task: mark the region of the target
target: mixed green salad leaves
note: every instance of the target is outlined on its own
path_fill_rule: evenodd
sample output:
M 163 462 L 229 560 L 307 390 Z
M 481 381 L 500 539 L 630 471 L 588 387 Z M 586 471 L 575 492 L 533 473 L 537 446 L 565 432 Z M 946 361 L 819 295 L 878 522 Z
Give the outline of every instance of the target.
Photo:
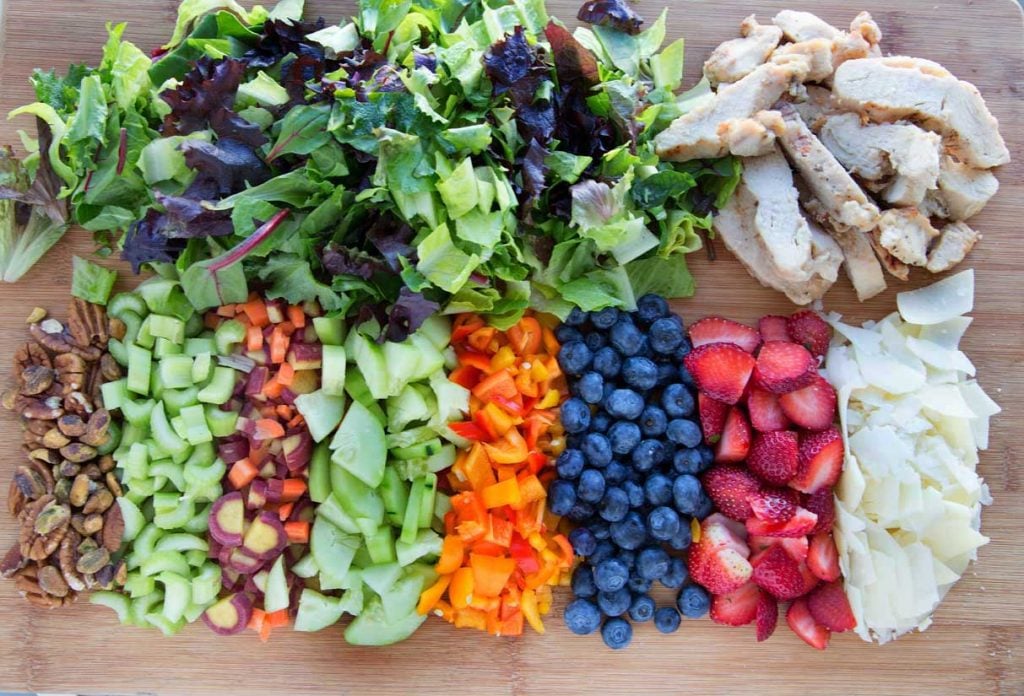
M 124 25 L 111 26 L 99 68 L 72 66 L 64 76 L 38 71 L 33 78 L 39 102 L 13 112 L 35 115 L 52 137 L 29 140 L 25 167 L 34 176 L 53 170 L 72 222 L 94 232 L 106 253 L 117 252 L 138 270 L 174 265 L 197 309 L 243 300 L 254 286 L 290 302 L 316 298 L 329 312 L 375 316 L 388 340 L 401 340 L 433 311 L 489 313 L 498 326 L 511 325 L 529 305 L 564 316 L 574 305 L 588 310 L 631 305 L 644 291 L 685 297 L 695 290 L 683 256 L 699 248 L 714 208 L 723 204 L 737 183 L 740 165 L 733 159 L 677 164 L 658 161 L 651 138 L 710 92 L 705 82 L 682 93 L 683 40 L 665 43 L 665 13 L 648 27 L 623 0 L 590 0 L 579 13 L 592 26 L 571 32 L 548 15 L 542 0 L 360 0 L 356 18 L 340 25 L 303 21 L 303 0 L 284 0 L 273 9 L 246 10 L 232 0 L 183 0 L 173 37 L 151 57 L 122 38 Z

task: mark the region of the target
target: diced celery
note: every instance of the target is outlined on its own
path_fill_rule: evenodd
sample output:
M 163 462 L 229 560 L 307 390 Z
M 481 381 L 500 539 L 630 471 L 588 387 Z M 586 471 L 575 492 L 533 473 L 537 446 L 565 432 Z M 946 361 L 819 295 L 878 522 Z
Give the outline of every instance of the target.
M 109 316 L 121 319 L 123 314 L 129 311 L 141 316 L 150 313 L 144 301 L 139 295 L 129 292 L 114 295 L 107 304 L 107 312 Z
M 131 607 L 131 612 L 132 624 L 143 627 L 151 626 L 150 622 L 146 618 L 151 608 L 159 604 L 163 601 L 163 592 L 158 589 L 148 594 L 132 600 Z
M 184 321 L 196 311 L 189 303 L 180 285 L 176 280 L 154 277 L 139 285 L 135 291 L 143 298 L 151 312 L 176 317 Z
M 189 316 L 185 323 L 185 332 L 186 340 L 200 335 L 205 330 L 205 326 L 203 316 L 198 313 L 194 313 Z
M 231 319 L 221 323 L 216 330 L 215 335 L 215 345 L 218 354 L 224 356 L 231 354 L 233 351 L 233 347 L 239 344 L 244 340 L 246 332 L 246 327 L 237 320 Z
M 149 393 L 152 364 L 152 356 L 149 350 L 131 343 L 128 347 L 128 363 L 127 386 L 129 391 L 145 396 Z
M 179 318 L 158 314 L 152 314 L 148 317 L 150 334 L 155 338 L 164 338 L 180 346 L 184 344 L 185 336 L 185 322 Z
M 149 468 L 149 475 L 152 477 L 162 477 L 171 483 L 178 492 L 168 493 L 157 493 L 158 496 L 170 496 L 162 499 L 163 501 L 171 501 L 163 506 L 167 509 L 172 509 L 176 507 L 178 499 L 185 486 L 183 467 L 170 460 L 165 459 L 152 462 Z M 159 508 L 160 507 L 155 500 L 154 505 Z
M 179 416 L 170 417 L 171 425 L 175 433 L 183 440 L 187 440 L 187 427 L 185 421 Z
M 161 397 L 164 404 L 166 413 L 170 416 L 179 416 L 183 408 L 196 404 L 198 401 L 199 388 L 195 386 L 191 386 L 181 389 L 165 389 Z
M 346 358 L 346 353 L 344 347 L 340 345 L 323 345 L 322 350 L 321 387 L 324 393 L 333 396 L 342 396 L 345 392 Z
M 129 360 L 128 355 L 127 344 L 115 338 L 110 338 L 107 345 L 108 351 L 117 363 L 122 366 L 126 366 Z
M 207 552 L 209 548 L 208 542 L 204 539 L 192 534 L 184 533 L 172 533 L 161 538 L 157 543 L 155 547 L 155 551 L 175 551 L 179 552 L 196 551 Z
M 153 495 L 153 508 L 156 513 L 166 512 L 176 509 L 181 498 L 179 492 L 158 492 Z M 153 468 L 155 469 L 161 466 L 163 463 L 156 463 Z
M 321 343 L 325 346 L 329 345 L 340 346 L 344 344 L 346 335 L 346 326 L 344 318 L 340 316 L 332 317 L 322 316 L 313 318 L 313 326 Z
M 121 515 L 124 523 L 124 530 L 122 536 L 122 544 L 129 543 L 133 541 L 140 532 L 146 523 L 145 517 L 138 506 L 133 501 L 123 496 L 116 499 L 117 503 L 120 508 Z
M 142 321 L 135 338 L 134 343 L 142 347 L 149 349 L 153 348 L 155 344 L 155 339 L 150 330 L 150 317 L 146 316 Z
M 220 497 L 221 488 L 218 484 L 207 499 L 211 502 L 205 505 L 186 523 L 180 529 L 191 534 L 206 534 L 209 526 L 209 511 L 212 506 L 212 501 Z M 199 500 L 200 496 L 193 496 L 193 500 Z
M 90 603 L 112 609 L 116 614 L 120 623 L 124 624 L 128 622 L 130 617 L 130 603 L 128 597 L 117 592 L 111 591 L 94 591 L 90 597 Z
M 136 343 L 138 335 L 143 322 L 143 316 L 127 310 L 119 319 L 125 324 L 125 332 L 122 340 L 123 344 Z
M 190 567 L 197 568 L 203 565 L 206 561 L 208 557 L 208 552 L 201 550 L 189 550 L 184 552 L 187 561 Z
M 154 551 L 140 564 L 140 571 L 143 575 L 150 576 L 156 576 L 164 572 L 174 572 L 185 577 L 190 574 L 188 564 L 183 554 L 172 551 Z
M 151 576 L 142 575 L 142 573 L 130 572 L 124 586 L 124 590 L 134 599 L 154 592 L 156 588 L 156 580 Z
M 183 351 L 181 345 L 173 342 L 165 338 L 160 337 L 155 339 L 153 351 L 155 359 L 161 359 L 167 356 L 174 355 L 181 355 Z
M 206 421 L 204 409 L 202 405 L 194 405 L 182 409 L 180 416 L 185 425 L 186 433 L 185 439 L 192 445 L 197 445 L 212 442 L 213 438 Z
M 183 618 L 186 624 L 191 624 L 198 620 L 203 614 L 210 603 L 208 604 L 200 604 L 194 601 L 196 589 L 194 584 L 192 588 L 193 596 L 193 600 L 186 609 L 184 613 Z
M 121 408 L 122 414 L 127 422 L 132 425 L 139 427 L 146 427 L 149 425 L 156 402 L 150 398 L 149 400 L 139 401 L 127 400 L 123 403 Z
M 220 591 L 222 575 L 220 567 L 212 562 L 206 562 L 192 579 L 192 601 L 199 605 L 205 606 L 215 601 Z
M 177 634 L 185 626 L 185 619 L 181 618 L 175 622 L 168 620 L 164 614 L 154 612 L 145 615 L 145 619 L 148 624 L 153 627 L 159 629 L 164 636 L 169 637 Z
M 172 455 L 182 452 L 187 449 L 187 444 L 173 430 L 167 418 L 163 403 L 159 402 L 153 410 L 151 420 L 151 429 L 154 438 L 161 448 Z
M 149 477 L 149 465 L 148 448 L 143 444 L 138 442 L 131 445 L 125 458 L 119 462 L 124 471 L 126 479 L 143 479 Z
M 184 347 L 184 354 L 195 357 L 205 353 L 214 353 L 216 350 L 216 343 L 212 337 L 200 337 L 196 338 L 190 338 L 186 339 Z
M 165 391 L 165 387 L 163 383 L 161 373 L 159 369 L 154 369 L 151 371 L 150 386 L 150 395 L 159 400 L 162 399 Z
M 219 405 L 226 403 L 230 398 L 233 392 L 235 384 L 236 374 L 233 369 L 220 366 L 216 366 L 213 371 L 213 377 L 210 383 L 198 393 L 199 402 Z
M 164 535 L 164 531 L 154 524 L 150 523 L 137 535 L 132 546 L 132 555 L 136 562 L 136 566 L 147 559 L 152 553 L 158 540 Z
M 152 495 L 156 488 L 154 479 L 126 479 L 123 483 L 124 487 L 128 489 L 125 496 L 138 506 L 143 505 Z
M 210 375 L 213 365 L 212 357 L 210 352 L 204 352 L 194 356 L 191 375 L 193 383 L 200 383 L 206 380 Z
M 192 376 L 193 358 L 182 355 L 170 355 L 159 361 L 160 379 L 165 389 L 178 389 L 185 388 L 193 384 Z
M 215 405 L 210 404 L 204 407 L 207 423 L 214 437 L 227 437 L 235 432 L 238 417 L 238 413 L 234 411 L 224 411 L 220 409 Z
M 316 503 L 324 503 L 331 495 L 330 472 L 330 451 L 326 441 L 315 446 L 309 467 L 309 475 L 308 479 L 309 493 L 311 500 Z
M 195 514 L 195 508 L 194 503 L 191 499 L 185 498 L 180 501 L 177 508 L 168 512 L 161 513 L 159 512 L 154 515 L 154 523 L 163 529 L 176 529 L 181 528 L 191 520 Z
M 182 467 L 185 484 L 190 489 L 198 489 L 220 481 L 225 469 L 224 463 L 217 458 L 213 443 L 199 443 Z
M 101 394 L 104 406 L 108 410 L 117 410 L 121 408 L 121 404 L 126 400 L 130 398 L 128 393 L 127 380 L 123 378 L 113 381 L 104 383 L 101 387 Z
M 185 610 L 191 601 L 191 584 L 188 578 L 190 573 L 182 575 L 172 572 L 163 572 L 156 578 L 164 587 L 164 600 L 162 613 L 169 622 L 176 622 L 182 619 Z

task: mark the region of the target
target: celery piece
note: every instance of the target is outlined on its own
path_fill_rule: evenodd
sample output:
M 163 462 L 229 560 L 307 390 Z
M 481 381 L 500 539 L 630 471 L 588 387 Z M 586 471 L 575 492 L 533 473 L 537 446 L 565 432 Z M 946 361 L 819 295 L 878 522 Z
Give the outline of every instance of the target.
M 138 286 L 135 291 L 145 302 L 151 312 L 158 314 L 172 316 L 184 321 L 194 314 L 195 310 L 188 301 L 180 285 L 176 280 L 154 277 Z
M 246 332 L 246 327 L 237 320 L 231 319 L 221 323 L 216 330 L 214 337 L 217 353 L 223 356 L 230 355 L 233 351 L 233 347 L 239 344 L 244 340 Z
M 155 551 L 175 551 L 183 553 L 189 551 L 199 551 L 206 552 L 209 548 L 208 542 L 204 539 L 192 534 L 184 533 L 172 533 L 161 538 L 155 547 Z
M 217 459 L 216 451 L 212 443 L 201 443 L 195 447 L 190 456 L 183 466 L 184 479 L 190 488 L 200 488 L 220 481 L 220 476 L 215 476 L 216 470 L 210 468 Z
M 199 337 L 195 338 L 190 338 L 186 339 L 184 347 L 184 353 L 189 356 L 196 357 L 204 353 L 213 353 L 216 349 L 216 343 L 212 337 Z
M 161 383 L 165 389 L 179 389 L 188 387 L 193 385 L 192 375 L 193 359 L 183 355 L 168 355 L 158 362 Z
M 142 347 L 132 344 L 128 348 L 128 362 L 127 387 L 129 391 L 145 396 L 149 393 L 152 365 L 152 357 L 151 352 Z
M 101 387 L 101 394 L 104 407 L 108 410 L 117 410 L 121 408 L 121 404 L 126 400 L 130 398 L 128 394 L 127 380 L 123 378 L 118 380 L 104 383 Z
M 132 554 L 139 563 L 147 559 L 153 552 L 156 543 L 165 533 L 154 524 L 150 523 L 144 527 L 140 533 L 136 537 L 132 546 Z
M 324 316 L 313 318 L 312 322 L 317 335 L 321 343 L 325 346 L 343 346 L 346 336 L 346 325 L 343 317 L 339 316 L 332 317 Z
M 175 416 L 180 415 L 182 409 L 197 403 L 198 398 L 199 388 L 195 386 L 190 386 L 183 389 L 165 389 L 162 394 L 162 400 L 164 404 L 166 413 L 170 416 Z
M 159 589 L 131 601 L 131 613 L 132 623 L 141 627 L 147 627 L 151 625 L 147 618 L 150 610 L 153 606 L 160 604 L 163 600 L 163 593 Z
M 120 320 L 125 324 L 125 334 L 122 342 L 126 344 L 136 342 L 144 320 L 142 316 L 130 311 L 126 311 L 122 316 Z
M 216 437 L 227 437 L 235 432 L 238 417 L 238 413 L 233 411 L 224 411 L 211 404 L 205 406 L 205 412 L 208 425 L 212 434 Z
M 146 523 L 145 517 L 138 506 L 129 499 L 122 496 L 116 499 L 119 506 L 124 523 L 124 531 L 122 535 L 122 544 L 129 543 L 134 540 Z
M 183 353 L 182 346 L 165 338 L 159 337 L 155 339 L 153 351 L 154 357 L 158 360 L 168 356 L 179 356 Z
M 182 452 L 187 449 L 187 444 L 179 437 L 173 431 L 165 413 L 165 408 L 163 403 L 159 401 L 153 410 L 150 427 L 155 441 L 166 452 L 171 455 Z
M 346 353 L 344 347 L 340 345 L 322 345 L 321 389 L 325 394 L 333 396 L 343 396 L 345 392 L 346 358 Z
M 213 437 L 206 422 L 205 413 L 204 409 L 202 405 L 194 405 L 182 409 L 179 417 L 182 419 L 185 425 L 186 435 L 185 439 L 192 445 L 198 445 L 204 443 L 212 442 Z
M 124 366 L 128 364 L 128 351 L 125 343 L 115 338 L 110 338 L 107 347 L 108 351 L 114 359 L 119 365 Z
M 123 482 L 123 486 L 128 489 L 125 496 L 138 506 L 144 505 L 151 497 L 156 488 L 156 481 L 153 479 L 128 479 Z
M 181 500 L 177 508 L 171 511 L 161 513 L 159 512 L 154 515 L 154 523 L 161 528 L 169 530 L 182 528 L 188 521 L 192 519 L 195 513 L 194 506 L 194 501 L 186 498 Z
M 202 383 L 208 378 L 211 373 L 213 365 L 212 357 L 210 352 L 203 352 L 193 357 L 192 372 L 191 377 L 194 384 Z
M 112 317 L 124 320 L 123 316 L 126 312 L 130 312 L 139 317 L 149 314 L 149 311 L 144 300 L 139 295 L 132 292 L 120 293 L 111 298 L 107 306 L 107 314 Z
M 184 344 L 185 338 L 185 322 L 178 318 L 159 314 L 152 314 L 148 317 L 149 325 L 149 330 L 152 336 L 156 338 L 164 338 L 180 346 Z
M 207 534 L 209 526 L 209 512 L 212 506 L 211 504 L 203 505 L 201 510 L 196 513 L 194 517 L 180 528 L 184 531 L 193 534 Z M 213 492 L 209 498 L 210 502 L 220 497 L 221 493 L 221 488 L 219 484 L 214 487 Z M 193 496 L 193 500 L 199 500 L 198 496 Z
M 185 321 L 185 332 L 186 340 L 200 335 L 205 329 L 205 323 L 202 315 L 198 313 L 194 313 Z
M 196 549 L 185 551 L 186 560 L 192 568 L 199 568 L 205 563 L 208 557 L 208 551 Z
M 168 620 L 164 614 L 152 612 L 145 615 L 144 620 L 151 626 L 160 630 L 163 635 L 167 637 L 176 635 L 184 626 L 186 622 L 183 617 L 174 622 Z
M 153 369 L 151 373 L 150 384 L 150 393 L 155 399 L 162 400 L 165 389 L 162 379 L 161 373 L 159 369 Z
M 192 579 L 192 601 L 198 605 L 206 606 L 215 601 L 220 591 L 222 575 L 220 567 L 213 562 L 207 562 L 201 566 L 200 570 Z
M 158 582 L 163 583 L 165 596 L 162 611 L 163 616 L 170 622 L 176 622 L 182 619 L 185 610 L 191 601 L 191 584 L 188 578 L 190 572 L 182 575 L 172 572 L 163 572 L 157 578 Z
M 116 614 L 120 623 L 124 624 L 129 621 L 130 613 L 130 602 L 127 596 L 117 592 L 104 590 L 93 592 L 90 597 L 90 603 L 112 609 Z
M 179 494 L 184 491 L 185 483 L 183 467 L 168 459 L 151 462 L 149 469 L 149 477 L 161 477 L 172 484 L 177 492 L 173 493 L 156 493 L 157 496 L 169 495 L 169 503 L 164 503 L 165 509 L 172 509 L 176 507 Z M 154 507 L 160 507 L 155 500 L 154 501 Z
M 128 593 L 130 597 L 134 599 L 151 593 L 156 590 L 156 580 L 150 576 L 145 576 L 139 573 L 130 572 L 124 586 L 124 591 Z
M 155 339 L 150 330 L 150 316 L 146 316 L 139 327 L 134 342 L 138 345 L 148 349 L 154 348 L 155 343 Z
M 177 492 L 157 492 L 152 497 L 153 508 L 156 513 L 166 512 L 177 509 L 182 496 Z M 150 474 L 154 476 L 166 475 L 155 470 L 166 465 L 172 465 L 168 462 L 158 462 L 153 465 L 154 470 Z
M 175 572 L 184 576 L 189 574 L 189 567 L 183 554 L 171 551 L 154 551 L 140 564 L 140 572 L 146 576 L 157 576 L 164 572 Z
M 170 418 L 171 425 L 175 433 L 183 440 L 187 441 L 187 427 L 183 419 L 178 415 Z
M 146 479 L 149 475 L 149 465 L 148 448 L 143 443 L 135 443 L 131 445 L 126 457 L 119 462 L 123 469 L 126 479 Z
M 199 402 L 218 405 L 226 403 L 230 398 L 234 390 L 236 374 L 233 369 L 220 366 L 216 366 L 213 371 L 213 376 L 211 382 L 199 392 L 198 396 Z

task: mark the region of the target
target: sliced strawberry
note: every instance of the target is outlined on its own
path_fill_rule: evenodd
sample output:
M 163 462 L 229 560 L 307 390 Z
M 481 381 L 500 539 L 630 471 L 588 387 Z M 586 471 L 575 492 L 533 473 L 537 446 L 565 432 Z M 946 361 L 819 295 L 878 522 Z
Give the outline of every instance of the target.
M 835 516 L 835 509 L 834 496 L 831 487 L 823 488 L 812 494 L 803 496 L 803 507 L 819 516 L 816 527 L 812 530 L 812 534 L 831 531 L 834 524 Z
M 700 540 L 691 546 L 689 554 L 689 569 L 691 577 L 713 594 L 728 594 L 748 581 L 752 572 L 752 568 L 747 558 L 749 550 L 730 522 L 720 515 L 713 515 L 702 523 Z
M 746 402 L 752 426 L 759 432 L 769 432 L 788 429 L 791 423 L 782 410 L 776 395 L 753 384 L 749 392 Z
M 819 650 L 823 650 L 827 647 L 831 632 L 825 627 L 817 623 L 810 613 L 806 599 L 800 598 L 793 602 L 787 611 L 786 618 L 787 623 L 791 630 L 805 642 L 812 647 Z
M 760 587 L 778 598 L 783 600 L 796 598 L 803 594 L 804 582 L 797 562 L 793 560 L 785 550 L 779 546 L 773 546 L 768 549 L 757 559 L 757 563 L 753 568 L 751 579 Z
M 746 531 L 744 525 L 727 517 L 720 513 L 714 513 L 706 518 L 701 524 L 700 538 L 697 543 L 702 543 L 712 550 L 719 550 L 728 548 L 734 550 L 745 558 L 749 557 L 750 551 L 746 541 Z
M 753 513 L 758 519 L 771 522 L 785 522 L 792 518 L 799 503 L 799 494 L 788 488 L 763 487 L 749 499 L 749 504 Z
M 745 526 L 749 535 L 794 538 L 807 536 L 817 523 L 817 516 L 802 507 L 798 507 L 791 519 L 783 523 L 776 523 L 766 522 L 753 517 L 748 519 Z
M 855 628 L 857 624 L 841 581 L 834 581 L 818 586 L 807 598 L 808 608 L 815 621 L 833 632 L 841 633 Z
M 811 538 L 807 559 L 807 565 L 816 577 L 827 582 L 836 581 L 840 576 L 840 570 L 838 552 L 832 534 L 822 531 Z
M 793 341 L 804 346 L 813 356 L 820 357 L 826 355 L 831 337 L 831 330 L 828 324 L 818 315 L 811 311 L 805 310 L 794 314 L 788 319 L 787 326 L 788 332 Z
M 690 326 L 689 331 L 689 337 L 694 348 L 713 343 L 730 343 L 740 347 L 749 353 L 753 353 L 761 343 L 761 336 L 756 330 L 748 326 L 730 320 L 715 316 L 711 316 L 700 320 Z
M 753 514 L 749 498 L 757 493 L 761 486 L 760 482 L 744 467 L 735 465 L 723 465 L 714 467 L 703 475 L 702 480 L 704 489 L 718 510 L 727 517 L 743 522 Z
M 776 485 L 786 485 L 798 471 L 798 435 L 792 431 L 775 431 L 755 434 L 747 456 L 747 466 L 755 474 L 767 482 Z
M 740 626 L 748 624 L 755 620 L 761 592 L 753 582 L 748 582 L 731 592 L 713 596 L 710 611 L 710 618 L 717 623 L 732 626 Z
M 699 391 L 717 400 L 731 405 L 737 403 L 743 394 L 754 368 L 755 359 L 747 352 L 732 343 L 713 343 L 696 348 L 684 358 L 684 364 L 692 376 Z
M 768 593 L 761 591 L 756 608 L 756 635 L 758 643 L 766 640 L 773 634 L 777 624 L 778 616 L 778 603 L 776 599 Z
M 777 537 L 755 536 L 751 535 L 747 538 L 747 543 L 752 553 L 751 560 L 752 565 L 757 561 L 757 554 L 762 553 L 769 548 L 775 546 L 781 546 L 798 564 L 807 558 L 809 543 L 807 537 Z
M 758 354 L 754 375 L 755 384 L 776 394 L 782 394 L 799 389 L 809 384 L 817 366 L 815 359 L 804 347 L 794 343 L 779 341 L 766 342 Z
M 750 426 L 742 410 L 737 407 L 732 407 L 726 419 L 721 438 L 716 448 L 714 461 L 720 463 L 731 463 L 743 461 L 747 457 L 751 447 L 751 431 Z
M 717 443 L 721 437 L 727 416 L 731 407 L 727 404 L 716 400 L 702 393 L 698 393 L 698 408 L 700 421 L 705 443 L 712 446 Z
M 796 474 L 789 485 L 793 488 L 802 492 L 812 494 L 821 491 L 830 491 L 841 475 L 844 456 L 844 447 L 842 437 L 837 427 L 831 426 L 824 430 L 803 434 L 799 441 L 798 466 Z
M 758 323 L 758 329 L 764 342 L 775 341 L 782 341 L 791 342 L 792 340 L 788 332 L 788 320 L 786 317 L 777 315 L 766 315 L 761 318 Z
M 805 561 L 799 562 L 799 567 L 804 584 L 802 595 L 805 595 L 809 593 L 820 584 L 821 580 L 812 572 Z M 807 541 L 805 537 L 803 541 Z
M 784 394 L 779 397 L 780 406 L 787 417 L 797 425 L 808 430 L 824 430 L 832 426 L 836 416 L 836 404 L 837 400 L 835 390 L 825 379 L 814 373 L 810 383 L 799 390 Z

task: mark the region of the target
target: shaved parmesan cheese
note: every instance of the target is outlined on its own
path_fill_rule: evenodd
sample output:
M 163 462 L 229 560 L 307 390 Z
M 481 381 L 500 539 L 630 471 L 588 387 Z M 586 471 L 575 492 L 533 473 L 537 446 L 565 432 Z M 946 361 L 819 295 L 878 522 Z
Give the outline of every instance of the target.
M 974 269 L 968 269 L 920 289 L 899 293 L 897 297 L 897 305 L 901 316 L 907 323 L 923 325 L 932 325 L 941 323 L 968 313 L 973 309 L 974 293 Z
M 977 473 L 978 449 L 988 447 L 989 419 L 1001 410 L 973 378 L 976 369 L 958 345 L 971 320 L 963 315 L 973 304 L 973 273 L 968 271 L 898 297 L 899 313 L 859 326 L 845 325 L 836 313 L 826 317 L 836 332 L 822 372 L 837 390 L 839 414 L 846 450 L 843 474 L 836 488 L 836 541 L 850 605 L 858 622 L 856 632 L 866 641 L 888 642 L 909 631 L 926 629 L 938 604 L 988 540 L 980 531 L 981 507 L 992 502 L 988 489 Z

